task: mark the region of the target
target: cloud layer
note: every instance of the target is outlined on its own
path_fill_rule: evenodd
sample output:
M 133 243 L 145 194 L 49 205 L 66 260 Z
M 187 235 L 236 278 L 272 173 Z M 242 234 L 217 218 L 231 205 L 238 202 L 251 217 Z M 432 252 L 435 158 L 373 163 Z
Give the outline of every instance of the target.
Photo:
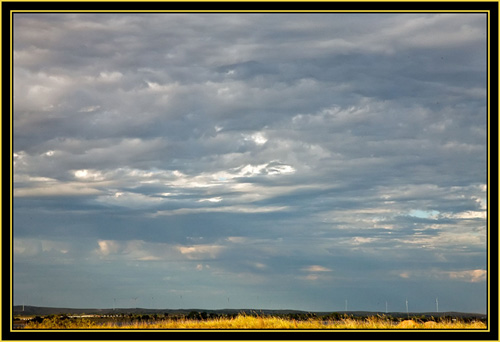
M 487 160 L 486 65 L 486 15 L 475 14 L 38 14 L 14 15 L 14 294 L 17 304 L 24 300 L 35 305 L 112 307 L 114 297 L 124 306 L 221 308 L 225 307 L 286 308 L 339 311 L 348 297 L 351 309 L 383 310 L 387 300 L 394 311 L 405 311 L 405 297 L 414 302 L 412 310 L 432 311 L 435 297 L 440 297 L 441 309 L 484 312 L 486 303 L 486 164 Z

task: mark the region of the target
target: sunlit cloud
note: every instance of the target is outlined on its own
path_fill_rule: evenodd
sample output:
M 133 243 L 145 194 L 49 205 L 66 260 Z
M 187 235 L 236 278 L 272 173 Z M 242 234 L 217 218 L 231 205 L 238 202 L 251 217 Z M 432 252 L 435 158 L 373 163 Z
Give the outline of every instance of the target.
M 487 271 L 482 269 L 478 269 L 474 270 L 458 271 L 448 272 L 449 278 L 454 279 L 462 281 L 474 283 L 478 282 L 482 282 L 486 280 L 487 275 Z
M 57 182 L 45 182 L 42 186 L 42 184 L 24 188 L 19 187 L 14 189 L 14 197 L 37 197 L 39 196 L 44 197 L 71 196 L 82 196 L 97 195 L 101 193 L 101 190 L 78 183 L 73 183 L 65 182 L 63 183 L 55 181 Z
M 223 250 L 224 246 L 212 245 L 196 245 L 192 246 L 179 246 L 178 248 L 180 252 L 188 258 L 191 259 L 201 260 L 206 259 L 212 259 L 216 258 L 219 253 Z
M 310 272 L 331 272 L 332 270 L 326 267 L 325 267 L 318 265 L 312 265 L 302 269 L 303 271 Z
M 121 247 L 119 243 L 115 241 L 107 240 L 100 240 L 98 241 L 99 249 L 99 253 L 106 256 L 112 253 L 117 253 L 120 249 Z
M 211 198 L 203 199 L 198 200 L 198 202 L 208 202 L 217 203 L 223 200 L 222 197 L 215 197 Z
M 194 208 L 187 208 L 168 210 L 157 211 L 153 216 L 172 215 L 182 215 L 202 213 L 242 213 L 247 214 L 268 213 L 284 211 L 288 210 L 289 208 L 285 206 L 265 206 L 261 207 L 253 206 L 234 205 L 232 206 L 210 207 Z
M 150 196 L 139 193 L 128 192 L 120 191 L 114 191 L 113 193 L 106 195 L 98 196 L 95 200 L 96 202 L 105 204 L 109 205 L 113 205 L 133 208 L 158 205 L 165 200 L 161 197 Z
M 410 278 L 410 272 L 402 272 L 404 273 L 401 273 L 398 275 L 402 278 L 406 279 Z

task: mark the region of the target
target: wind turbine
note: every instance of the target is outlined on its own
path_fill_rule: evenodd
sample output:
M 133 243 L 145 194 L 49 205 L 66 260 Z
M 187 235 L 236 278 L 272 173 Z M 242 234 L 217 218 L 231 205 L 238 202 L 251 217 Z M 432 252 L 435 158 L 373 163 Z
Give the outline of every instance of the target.
M 386 306 L 385 304 L 386 310 L 385 308 L 385 313 L 388 313 L 388 305 L 387 301 L 385 302 Z
M 408 302 L 408 299 L 406 299 L 406 311 L 409 318 Z
M 436 312 L 439 312 L 438 302 L 438 298 L 437 296 L 435 301 L 436 303 Z

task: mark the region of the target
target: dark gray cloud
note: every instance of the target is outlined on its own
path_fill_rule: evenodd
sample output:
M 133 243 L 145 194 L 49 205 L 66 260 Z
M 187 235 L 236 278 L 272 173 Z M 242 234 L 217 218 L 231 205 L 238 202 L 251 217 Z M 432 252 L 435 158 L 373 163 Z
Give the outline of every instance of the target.
M 309 310 L 341 310 L 347 297 L 352 309 L 380 310 L 388 300 L 393 311 L 404 311 L 404 298 L 410 298 L 415 310 L 430 311 L 437 295 L 444 310 L 485 311 L 486 266 L 486 16 L 478 14 L 14 14 L 14 295 L 16 304 L 27 298 L 34 305 L 111 307 L 119 297 L 118 306 L 295 308 Z M 79 292 L 63 292 L 56 285 Z

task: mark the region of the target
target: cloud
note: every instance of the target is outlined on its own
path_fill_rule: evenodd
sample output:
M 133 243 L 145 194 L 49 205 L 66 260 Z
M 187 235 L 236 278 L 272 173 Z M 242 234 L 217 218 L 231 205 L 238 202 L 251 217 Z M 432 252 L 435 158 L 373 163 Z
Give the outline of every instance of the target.
M 332 270 L 328 268 L 318 265 L 312 265 L 303 269 L 303 271 L 310 272 L 331 272 Z
M 240 206 L 234 205 L 232 206 L 211 207 L 195 208 L 189 208 L 177 209 L 165 211 L 159 211 L 154 214 L 154 216 L 171 215 L 181 215 L 201 213 L 214 213 L 218 212 L 237 213 L 249 214 L 256 213 L 267 213 L 283 211 L 289 209 L 286 207 L 280 207 L 270 206 L 262 207 Z
M 94 254 L 98 256 L 100 259 L 111 260 L 140 261 L 168 261 L 205 260 L 215 259 L 225 247 L 218 245 L 199 244 L 197 245 L 180 245 L 152 242 L 148 242 L 141 240 L 128 240 L 124 241 L 112 240 L 97 240 L 98 248 L 94 250 Z
M 483 269 L 464 270 L 454 271 L 447 271 L 433 267 L 428 269 L 400 270 L 396 270 L 390 273 L 395 274 L 399 277 L 405 279 L 413 280 L 419 279 L 423 279 L 435 281 L 437 280 L 441 282 L 450 279 L 456 281 L 470 283 L 484 283 L 487 278 L 487 271 Z
M 197 201 L 200 202 L 206 202 L 206 201 L 210 202 L 215 203 L 219 202 L 223 200 L 221 197 L 212 197 L 214 198 L 201 199 Z
M 309 273 L 305 275 L 299 275 L 298 278 L 304 280 L 312 282 L 318 282 L 331 281 L 331 276 L 327 274 L 329 273 L 327 272 L 332 272 L 332 270 L 326 267 L 318 265 L 310 265 L 310 266 L 302 268 L 301 271 Z
M 51 292 L 38 265 L 47 273 L 51 262 L 59 267 L 61 286 L 67 284 L 65 262 L 106 288 L 113 288 L 113 281 L 102 275 L 112 274 L 120 279 L 125 297 L 140 289 L 159 297 L 165 281 L 171 293 L 201 294 L 190 303 L 218 307 L 215 295 L 233 290 L 242 307 L 256 303 L 251 294 L 277 289 L 270 297 L 261 296 L 260 306 L 275 298 L 274 308 L 292 303 L 330 310 L 345 294 L 366 293 L 361 284 L 371 283 L 370 301 L 386 290 L 398 295 L 411 280 L 420 283 L 427 271 L 460 298 L 468 281 L 484 277 L 478 270 L 485 270 L 487 194 L 486 26 L 484 13 L 328 13 L 275 15 L 178 13 L 136 14 L 16 13 L 14 24 L 14 231 L 17 286 L 40 282 L 39 292 Z M 483 291 L 475 288 L 467 307 L 481 301 Z M 140 269 L 149 284 L 140 284 L 129 274 Z
M 223 247 L 222 246 L 204 245 L 197 245 L 193 246 L 182 246 L 178 247 L 182 255 L 186 255 L 190 259 L 202 260 L 208 258 L 215 259 L 220 252 Z
M 41 246 L 41 241 L 37 240 L 29 239 L 16 239 L 14 242 L 14 252 L 16 256 L 34 256 L 40 253 L 42 249 Z
M 117 242 L 113 241 L 109 241 L 102 240 L 98 241 L 99 248 L 99 252 L 103 255 L 108 255 L 111 253 L 116 253 L 119 251 L 120 247 L 120 246 Z
M 149 196 L 139 193 L 117 191 L 113 194 L 105 195 L 97 197 L 95 201 L 101 203 L 108 205 L 113 205 L 132 208 L 142 208 L 152 206 L 157 206 L 163 202 L 163 197 L 157 197 Z
M 100 193 L 100 190 L 77 183 L 67 183 L 69 182 L 62 183 L 54 180 L 52 181 L 44 181 L 43 184 L 33 186 L 24 188 L 23 187 L 19 187 L 14 190 L 14 196 L 19 197 L 30 197 L 34 196 L 38 197 L 55 196 L 83 196 L 96 195 Z
M 479 282 L 484 282 L 486 279 L 487 275 L 487 271 L 482 269 L 478 269 L 474 270 L 458 271 L 448 272 L 449 277 L 452 279 L 456 279 L 462 281 L 470 282 L 474 283 Z

